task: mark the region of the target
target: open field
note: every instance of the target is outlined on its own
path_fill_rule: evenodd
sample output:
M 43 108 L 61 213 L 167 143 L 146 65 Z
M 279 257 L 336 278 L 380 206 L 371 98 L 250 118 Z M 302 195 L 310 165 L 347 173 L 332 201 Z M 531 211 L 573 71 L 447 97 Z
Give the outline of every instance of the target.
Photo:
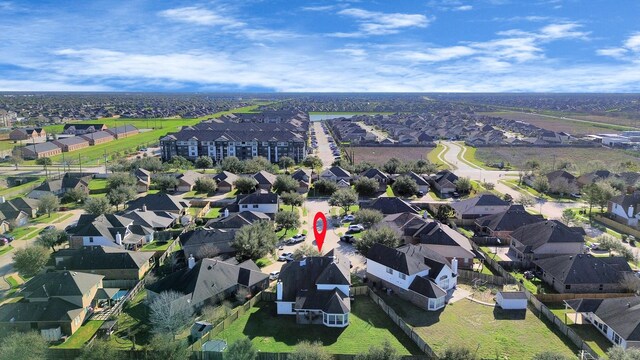
M 552 169 L 555 156 L 555 165 L 557 166 L 564 161 L 569 161 L 577 167 L 578 172 L 588 171 L 589 162 L 599 160 L 605 164 L 612 166 L 625 162 L 637 163 L 639 159 L 620 150 L 604 148 L 572 148 L 568 147 L 558 148 L 522 147 L 512 147 L 504 146 L 500 147 L 482 147 L 477 149 L 475 155 L 477 160 L 487 163 L 497 163 L 501 161 L 510 164 L 511 167 L 517 169 L 522 167 L 527 160 L 538 160 L 543 168 Z
M 354 163 L 367 162 L 378 164 L 383 164 L 392 158 L 396 158 L 402 161 L 413 161 L 423 159 L 427 159 L 427 155 L 434 147 L 423 147 L 347 147 L 344 149 L 348 152 L 353 151 L 354 157 Z
M 461 300 L 445 307 L 443 311 L 427 312 L 395 296 L 383 296 L 384 300 L 410 325 L 415 326 L 414 331 L 420 335 L 431 347 L 435 352 L 440 354 L 449 347 L 458 346 L 464 346 L 477 351 L 478 358 L 487 359 L 529 359 L 533 354 L 550 349 L 568 356 L 574 355 L 577 350 L 573 348 L 568 339 L 561 338 L 554 330 L 551 325 L 547 325 L 530 311 L 506 311 L 492 307 L 478 304 L 466 299 Z
M 622 119 L 613 119 L 601 117 L 598 120 L 581 117 L 566 115 L 568 117 L 582 121 L 574 121 L 567 119 L 562 119 L 563 114 L 556 117 L 541 116 L 543 115 L 532 113 L 525 113 L 509 111 L 497 111 L 499 112 L 481 113 L 484 115 L 504 118 L 505 119 L 524 121 L 536 126 L 546 129 L 558 132 L 566 132 L 575 136 L 600 133 L 617 133 L 627 129 L 629 120 L 625 120 L 625 124 L 619 124 L 613 121 Z M 612 122 L 605 121 L 610 119 Z
M 232 343 L 241 338 L 248 336 L 257 350 L 267 352 L 292 352 L 298 342 L 306 340 L 311 342 L 318 341 L 322 342 L 326 351 L 335 354 L 357 354 L 366 352 L 371 345 L 380 346 L 386 339 L 402 355 L 417 354 L 421 353 L 414 343 L 367 297 L 361 296 L 351 303 L 350 325 L 343 329 L 337 328 L 333 329 L 318 325 L 298 325 L 295 321 L 295 316 L 276 316 L 275 302 L 262 302 L 234 322 L 225 330 L 215 337 L 225 339 L 228 343 Z

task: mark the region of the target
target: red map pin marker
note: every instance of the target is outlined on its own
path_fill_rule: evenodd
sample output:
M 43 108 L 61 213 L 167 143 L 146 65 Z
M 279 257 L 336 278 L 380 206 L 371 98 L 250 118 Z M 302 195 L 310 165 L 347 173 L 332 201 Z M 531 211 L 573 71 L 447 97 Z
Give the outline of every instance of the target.
M 314 217 L 313 228 L 314 234 L 319 252 L 321 252 L 322 246 L 325 238 L 327 227 L 327 221 L 325 215 L 321 212 L 317 212 Z M 322 223 L 320 232 L 318 229 L 318 225 L 319 219 Z

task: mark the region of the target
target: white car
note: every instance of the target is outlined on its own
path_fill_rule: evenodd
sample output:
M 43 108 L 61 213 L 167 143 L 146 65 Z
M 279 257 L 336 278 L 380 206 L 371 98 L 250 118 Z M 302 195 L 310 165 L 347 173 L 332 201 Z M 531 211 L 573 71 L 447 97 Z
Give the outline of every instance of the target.
M 348 231 L 353 232 L 360 232 L 364 230 L 364 229 L 363 225 L 359 224 L 354 224 L 356 225 L 350 225 L 348 229 Z
M 289 261 L 293 260 L 292 253 L 288 252 L 284 253 L 283 253 L 278 257 L 278 261 Z
M 269 274 L 269 279 L 272 280 L 277 280 L 279 277 L 280 272 L 278 271 L 274 271 Z
M 351 222 L 355 220 L 355 216 L 353 215 L 347 215 L 343 217 L 342 221 L 345 222 Z
M 299 234 L 295 235 L 286 242 L 289 244 L 295 244 L 301 242 L 302 242 L 306 239 L 306 235 L 302 234 Z

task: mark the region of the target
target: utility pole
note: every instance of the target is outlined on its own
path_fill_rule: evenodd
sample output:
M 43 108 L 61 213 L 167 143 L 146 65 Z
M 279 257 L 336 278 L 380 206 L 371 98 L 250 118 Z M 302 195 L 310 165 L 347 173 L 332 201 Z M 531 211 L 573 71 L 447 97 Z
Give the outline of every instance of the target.
M 107 153 L 105 148 L 104 153 L 104 160 L 105 174 L 107 174 Z
M 79 164 L 80 174 L 82 174 L 82 166 L 80 153 L 78 156 L 79 160 Z

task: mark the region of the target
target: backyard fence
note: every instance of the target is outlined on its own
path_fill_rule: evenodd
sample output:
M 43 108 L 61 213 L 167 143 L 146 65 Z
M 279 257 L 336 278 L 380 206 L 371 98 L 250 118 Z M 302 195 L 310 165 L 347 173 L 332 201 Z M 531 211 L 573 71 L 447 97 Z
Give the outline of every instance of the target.
M 591 299 L 602 299 L 613 298 L 626 297 L 633 296 L 633 294 L 627 293 L 585 293 L 579 294 L 567 293 L 562 294 L 538 294 L 534 296 L 539 300 L 546 303 L 561 302 L 565 300 L 580 299 L 586 298 Z
M 357 287 L 351 287 L 350 290 L 350 296 L 356 296 L 367 295 L 369 290 L 370 289 L 366 286 L 359 286 Z
M 472 281 L 477 279 L 483 282 L 495 285 L 501 285 L 514 284 L 517 282 L 511 279 L 505 277 L 488 274 L 481 273 L 473 271 L 459 269 L 458 272 L 459 279 Z
M 478 245 L 479 246 L 498 246 L 503 245 L 505 244 L 504 240 L 500 240 L 500 239 L 496 237 L 486 236 L 475 236 L 471 238 L 472 242 Z
M 631 235 L 640 240 L 640 230 L 634 228 L 620 223 L 614 220 L 604 216 L 597 214 L 593 214 L 593 218 L 598 222 L 600 222 L 616 231 L 620 233 Z
M 114 317 L 120 315 L 126 303 L 130 300 L 141 291 L 143 291 L 145 282 L 144 279 L 140 281 L 129 291 L 112 307 L 105 311 L 93 314 L 90 320 L 107 320 L 111 317 Z

